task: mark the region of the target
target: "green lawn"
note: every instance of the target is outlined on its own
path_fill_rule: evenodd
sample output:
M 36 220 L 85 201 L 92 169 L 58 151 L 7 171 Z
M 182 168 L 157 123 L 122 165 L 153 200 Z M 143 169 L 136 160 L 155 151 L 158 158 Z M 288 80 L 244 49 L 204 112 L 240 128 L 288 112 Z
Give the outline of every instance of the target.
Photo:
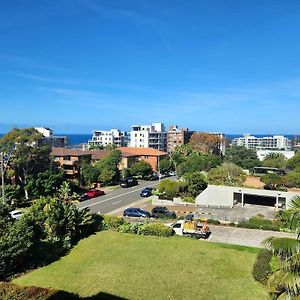
M 254 281 L 251 276 L 251 269 L 258 249 L 244 247 L 219 244 L 179 237 L 166 238 L 148 237 L 106 231 L 97 234 L 80 242 L 69 254 L 58 261 L 50 265 L 27 274 L 14 280 L 14 283 L 21 285 L 31 285 L 54 288 L 77 293 L 84 297 L 95 295 L 101 292 L 118 296 L 127 299 L 250 299 L 269 299 L 263 287 Z

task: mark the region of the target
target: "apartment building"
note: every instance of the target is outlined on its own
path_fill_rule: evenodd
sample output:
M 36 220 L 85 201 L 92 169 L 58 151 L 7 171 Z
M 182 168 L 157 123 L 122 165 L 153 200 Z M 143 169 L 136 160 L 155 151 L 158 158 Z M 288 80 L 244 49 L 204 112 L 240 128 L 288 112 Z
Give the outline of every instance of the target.
M 39 141 L 39 145 L 46 144 L 47 144 L 52 147 L 60 147 L 64 148 L 68 143 L 67 137 L 65 136 L 55 136 L 53 130 L 49 128 L 45 127 L 35 127 L 36 130 L 42 134 L 43 134 L 43 138 Z
M 167 134 L 167 148 L 168 152 L 172 152 L 175 148 L 176 146 L 186 144 L 188 143 L 194 131 L 190 131 L 188 130 L 190 129 L 186 128 L 179 129 L 177 125 L 170 125 Z
M 242 137 L 236 138 L 232 140 L 232 145 L 237 146 L 244 146 L 249 149 L 270 150 L 290 150 L 291 148 L 291 142 L 289 139 L 282 135 L 278 135 L 262 137 L 258 137 L 252 136 L 250 134 L 246 134 Z
M 135 125 L 131 126 L 130 139 L 130 146 L 134 148 L 151 148 L 163 151 L 166 151 L 167 147 L 167 132 L 165 131 L 165 127 L 163 123 L 153 123 L 150 125 Z
M 119 147 L 127 146 L 128 141 L 128 137 L 127 132 L 123 131 L 118 130 L 120 129 L 112 129 L 108 131 L 102 130 L 97 130 L 93 131 L 93 135 L 91 140 L 88 141 L 89 148 L 91 146 L 97 146 L 104 147 L 108 145 L 113 145 L 113 144 Z

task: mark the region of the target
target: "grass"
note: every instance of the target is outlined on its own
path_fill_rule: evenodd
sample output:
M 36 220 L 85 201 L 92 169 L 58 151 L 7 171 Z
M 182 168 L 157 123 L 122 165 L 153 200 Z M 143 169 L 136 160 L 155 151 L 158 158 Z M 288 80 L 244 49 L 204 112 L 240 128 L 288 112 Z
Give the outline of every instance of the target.
M 179 237 L 166 238 L 148 237 L 105 231 L 81 241 L 69 254 L 58 261 L 40 269 L 31 272 L 14 280 L 14 283 L 21 285 L 30 285 L 53 288 L 78 293 L 82 298 L 102 293 L 112 294 L 127 299 L 259 299 L 268 299 L 267 293 L 262 286 L 255 282 L 251 275 L 251 271 L 258 249 L 246 247 L 219 244 Z

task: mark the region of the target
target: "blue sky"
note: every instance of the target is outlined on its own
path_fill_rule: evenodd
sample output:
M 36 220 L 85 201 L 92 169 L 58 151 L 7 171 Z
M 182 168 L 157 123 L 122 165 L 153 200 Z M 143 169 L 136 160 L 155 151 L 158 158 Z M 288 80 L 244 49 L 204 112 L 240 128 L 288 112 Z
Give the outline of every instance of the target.
M 0 2 L 0 97 L 1 105 L 0 132 L 6 132 L 14 126 L 49 126 L 59 133 L 89 133 L 94 129 L 122 128 L 127 130 L 133 124 L 163 121 L 166 125 L 175 124 L 197 130 L 210 131 L 222 131 L 226 133 L 284 133 L 299 134 L 300 88 L 300 0 L 262 0 L 156 0 L 122 0 L 11 0 Z

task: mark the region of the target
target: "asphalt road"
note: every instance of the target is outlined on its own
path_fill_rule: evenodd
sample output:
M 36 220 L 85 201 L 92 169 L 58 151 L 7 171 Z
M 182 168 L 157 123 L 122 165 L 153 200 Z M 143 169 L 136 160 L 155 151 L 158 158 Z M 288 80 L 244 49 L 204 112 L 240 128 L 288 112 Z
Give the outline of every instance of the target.
M 115 210 L 119 208 L 130 204 L 143 198 L 139 194 L 143 188 L 148 186 L 153 187 L 157 185 L 159 181 L 139 181 L 139 185 L 133 187 L 127 188 L 118 188 L 114 190 L 107 192 L 107 194 L 103 196 L 98 197 L 88 200 L 82 202 L 78 204 L 78 208 L 83 208 L 88 207 L 92 213 L 99 213 L 103 214 L 108 213 Z

